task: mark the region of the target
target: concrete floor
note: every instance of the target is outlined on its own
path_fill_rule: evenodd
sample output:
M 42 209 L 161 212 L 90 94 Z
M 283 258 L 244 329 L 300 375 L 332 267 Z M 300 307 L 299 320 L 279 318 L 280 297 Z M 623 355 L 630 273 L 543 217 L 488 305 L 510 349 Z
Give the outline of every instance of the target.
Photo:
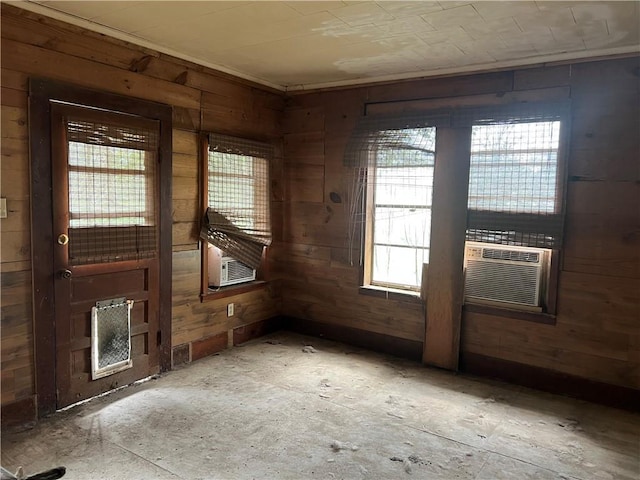
M 143 384 L 132 386 L 44 419 L 32 430 L 2 436 L 2 465 L 14 470 L 22 464 L 27 474 L 61 465 L 68 467 L 64 480 L 81 479 L 344 479 L 638 479 L 640 475 L 640 415 L 505 384 L 424 368 L 419 364 L 327 341 L 280 332 L 200 361 Z M 303 352 L 304 345 L 312 345 L 316 352 Z

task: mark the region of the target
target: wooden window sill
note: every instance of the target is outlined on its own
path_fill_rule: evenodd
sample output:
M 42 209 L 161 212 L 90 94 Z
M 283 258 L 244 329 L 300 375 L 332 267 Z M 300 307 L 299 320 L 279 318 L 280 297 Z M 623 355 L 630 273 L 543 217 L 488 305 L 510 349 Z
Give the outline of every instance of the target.
M 414 303 L 423 303 L 419 292 L 410 291 L 370 285 L 359 287 L 359 294 L 403 302 Z
M 556 325 L 556 315 L 542 312 L 532 312 L 505 308 L 493 306 L 477 304 L 465 304 L 463 307 L 463 312 L 477 313 L 513 319 L 517 320 L 521 320 L 550 325 Z
M 209 288 L 207 292 L 201 295 L 201 302 L 211 301 L 236 295 L 265 288 L 267 287 L 267 282 L 263 280 L 257 280 L 249 282 L 213 289 Z

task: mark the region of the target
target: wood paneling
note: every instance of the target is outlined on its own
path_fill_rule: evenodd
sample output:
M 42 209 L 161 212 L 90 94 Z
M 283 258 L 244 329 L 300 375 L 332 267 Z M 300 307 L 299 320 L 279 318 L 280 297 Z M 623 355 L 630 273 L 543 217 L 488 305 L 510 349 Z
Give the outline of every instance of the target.
M 30 228 L 29 167 L 28 158 L 26 95 L 25 91 L 14 90 L 22 95 L 24 106 L 7 105 L 4 99 L 4 90 L 1 114 L 1 132 L 2 138 L 0 144 L 1 157 L 0 174 L 0 188 L 1 196 L 6 198 L 8 217 L 0 220 L 0 227 L 2 234 L 0 241 L 0 258 L 3 275 L 10 271 L 27 270 L 30 266 Z M 6 80 L 12 85 L 12 79 L 24 86 L 23 79 L 21 75 L 3 69 L 2 81 Z M 6 298 L 3 290 L 3 305 Z M 24 279 L 25 283 L 30 283 L 30 279 Z
M 617 408 L 621 408 L 637 412 L 640 404 L 640 390 L 618 386 L 560 372 L 554 370 L 537 367 L 521 363 L 508 361 L 464 351 L 461 361 L 463 371 L 477 375 L 501 379 L 501 380 L 557 394 L 566 395 L 581 399 L 603 404 Z
M 200 105 L 200 92 L 194 89 L 124 70 L 71 56 L 49 49 L 29 45 L 3 38 L 2 43 L 2 61 L 13 69 L 35 75 L 76 84 L 80 83 L 84 86 L 96 89 L 174 105 L 182 107 L 199 109 Z
M 449 97 L 490 93 L 507 92 L 513 89 L 514 71 L 499 72 L 461 76 L 452 76 L 444 78 L 438 78 L 387 84 L 368 88 L 369 96 L 372 101 L 386 101 L 390 102 L 415 99 Z
M 200 286 L 200 250 L 173 252 L 173 344 L 177 345 L 192 342 L 202 338 L 222 333 L 238 326 L 244 325 L 276 316 L 279 312 L 280 300 L 280 290 L 275 282 L 271 284 L 265 284 L 263 288 L 249 292 L 201 303 L 199 298 Z M 235 303 L 235 312 L 233 317 L 227 317 L 226 307 L 228 303 Z
M 431 218 L 431 233 L 430 256 L 428 270 L 428 284 L 426 290 L 426 335 L 424 343 L 423 361 L 427 364 L 456 371 L 458 366 L 464 282 L 463 271 L 466 220 L 469 161 L 469 154 L 471 143 L 471 128 L 444 128 L 437 131 L 432 213 Z
M 265 140 L 281 137 L 281 120 L 284 101 L 280 107 L 274 106 L 257 94 L 258 91 L 244 87 L 241 98 L 235 99 L 226 96 L 204 92 L 202 96 L 202 129 L 208 131 Z
M 617 334 L 608 334 L 590 327 L 583 330 L 563 325 L 561 316 L 555 326 L 538 326 L 531 328 L 530 324 L 507 319 L 500 319 L 476 313 L 465 314 L 465 328 L 462 349 L 465 351 L 562 372 L 612 384 L 640 389 L 640 366 L 630 359 L 628 338 Z
M 280 139 L 285 96 L 269 89 L 181 60 L 32 13 L 2 3 L 1 136 L 2 175 L 1 196 L 7 198 L 8 218 L 1 220 L 2 342 L 2 407 L 9 405 L 33 404 L 34 386 L 34 351 L 32 334 L 31 275 L 29 161 L 27 103 L 27 86 L 29 77 L 41 77 L 60 80 L 80 86 L 170 104 L 173 108 L 173 250 L 173 345 L 187 345 L 213 335 L 224 334 L 236 327 L 271 318 L 280 311 L 280 286 L 271 284 L 258 291 L 212 302 L 200 303 L 200 254 L 197 249 L 200 216 L 197 134 L 201 127 L 252 138 Z M 283 165 L 281 148 L 273 181 L 278 201 L 283 197 Z M 227 302 L 236 302 L 236 316 L 226 319 Z M 274 215 L 283 215 L 281 201 L 274 209 Z M 282 225 L 282 218 L 276 217 L 273 224 Z
M 197 133 L 193 132 L 175 129 L 173 133 L 173 140 L 178 144 L 174 145 L 173 156 L 173 202 L 172 206 L 173 228 L 173 242 L 174 250 L 181 247 L 196 248 L 199 238 L 199 224 L 201 216 L 199 209 L 199 165 L 197 145 Z
M 397 111 L 409 105 L 438 106 L 490 99 L 550 100 L 570 96 L 573 112 L 569 145 L 566 230 L 559 281 L 557 316 L 553 326 L 508 317 L 468 312 L 463 314 L 461 326 L 461 351 L 605 383 L 637 389 L 639 385 L 640 305 L 640 198 L 638 193 L 640 176 L 639 57 L 455 77 L 402 82 L 291 95 L 285 113 L 284 124 L 286 156 L 285 173 L 289 187 L 285 201 L 285 241 L 276 251 L 277 272 L 283 280 L 283 314 L 324 325 L 346 327 L 418 342 L 425 340 L 422 306 L 359 295 L 358 242 L 354 251 L 353 266 L 349 266 L 348 245 L 344 243 L 348 223 L 336 213 L 340 205 L 331 202 L 329 192 L 338 193 L 344 203 L 348 198 L 351 171 L 342 166 L 342 156 L 351 131 L 368 104 L 387 111 Z M 429 289 L 434 289 L 443 279 L 431 280 Z M 333 262 L 333 252 L 340 253 L 341 262 Z
M 139 59 L 153 53 L 152 51 L 123 42 L 117 40 L 105 42 L 100 34 L 93 32 L 88 32 L 78 27 L 73 26 L 28 12 L 13 10 L 2 23 L 2 37 L 30 45 L 53 49 L 64 54 L 128 70 Z M 82 36 L 83 42 L 78 41 L 78 36 Z
M 195 361 L 225 349 L 228 343 L 228 336 L 226 332 L 225 332 L 192 342 L 192 349 L 191 360 Z
M 558 66 L 518 70 L 514 72 L 514 90 L 521 90 L 538 89 L 548 87 L 552 87 L 564 85 L 569 85 L 571 82 L 571 70 L 572 66 L 568 65 L 562 65 Z
M 367 106 L 367 114 L 394 114 L 425 111 L 431 109 L 440 109 L 472 106 L 503 105 L 522 102 L 549 102 L 568 99 L 570 94 L 570 87 L 556 87 L 552 88 L 495 93 L 491 94 L 449 97 L 419 100 L 412 100 L 401 102 L 394 102 L 372 103 Z
M 0 312 L 0 326 L 2 333 L 0 350 L 2 354 L 2 400 L 3 404 L 30 397 L 34 392 L 33 345 L 33 330 L 31 322 L 25 322 L 25 319 L 30 319 L 32 314 L 31 299 L 31 275 L 29 271 L 5 272 L 3 263 L 0 278 L 2 293 L 2 308 Z
M 544 325 L 475 313 L 462 316 L 462 349 L 476 354 L 516 362 L 616 385 L 638 388 L 640 276 L 638 252 L 638 144 L 639 57 L 551 67 L 399 82 L 290 96 L 285 105 L 284 95 L 206 68 L 2 4 L 2 196 L 7 198 L 9 217 L 2 220 L 3 355 L 9 355 L 2 366 L 2 405 L 33 404 L 33 362 L 30 237 L 27 212 L 30 207 L 26 103 L 26 80 L 32 76 L 49 77 L 89 87 L 170 104 L 174 107 L 173 246 L 173 345 L 186 345 L 189 352 L 191 343 L 284 313 L 295 317 L 402 339 L 416 345 L 424 341 L 424 309 L 420 303 L 359 295 L 358 241 L 349 246 L 344 208 L 349 198 L 350 171 L 341 164 L 347 140 L 366 104 L 485 95 L 496 97 L 516 91 L 570 92 L 574 112 L 570 143 L 566 239 L 560 276 L 557 325 Z M 201 129 L 272 141 L 282 139 L 285 153 L 274 162 L 272 184 L 274 239 L 270 259 L 274 281 L 262 289 L 214 301 L 200 303 L 200 254 L 197 249 L 199 216 L 196 130 Z M 226 303 L 236 302 L 236 317 L 226 318 Z M 7 305 L 5 288 L 19 293 Z M 513 98 L 528 98 L 536 93 L 516 93 Z
M 334 324 L 329 324 L 325 322 L 317 322 L 288 317 L 290 318 L 285 318 L 286 326 L 290 330 L 307 335 L 313 335 L 329 339 L 336 340 L 353 345 L 417 361 L 421 360 L 422 354 L 422 343 L 417 341 L 403 339 L 398 337 L 375 333 L 367 330 L 357 329 Z

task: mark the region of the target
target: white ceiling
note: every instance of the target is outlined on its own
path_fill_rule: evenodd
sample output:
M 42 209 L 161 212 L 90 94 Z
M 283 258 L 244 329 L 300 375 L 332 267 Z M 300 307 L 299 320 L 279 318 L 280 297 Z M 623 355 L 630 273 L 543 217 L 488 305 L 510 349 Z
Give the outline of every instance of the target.
M 176 1 L 27 1 L 17 5 L 129 41 L 284 90 L 294 90 L 473 71 L 640 51 L 640 2 L 546 1 Z

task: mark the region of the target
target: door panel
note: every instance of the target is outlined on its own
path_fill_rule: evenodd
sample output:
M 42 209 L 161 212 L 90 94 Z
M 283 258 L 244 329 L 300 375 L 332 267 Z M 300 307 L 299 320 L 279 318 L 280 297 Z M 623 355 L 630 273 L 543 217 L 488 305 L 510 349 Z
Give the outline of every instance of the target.
M 53 269 L 55 300 L 56 368 L 57 409 L 159 372 L 159 235 L 157 153 L 157 123 L 132 116 L 54 104 L 52 113 L 54 262 Z M 97 303 L 119 298 L 134 302 L 130 312 L 130 349 L 131 367 L 92 381 L 92 309 Z
M 157 343 L 158 320 L 157 295 L 153 293 L 154 283 L 146 280 L 157 275 L 156 262 L 147 260 L 143 262 L 129 262 L 128 270 L 103 274 L 87 273 L 78 268 L 70 279 L 61 279 L 60 282 L 69 282 L 73 293 L 69 301 L 70 327 L 65 329 L 63 318 L 57 323 L 57 372 L 58 408 L 60 408 L 159 372 Z M 131 313 L 131 358 L 133 362 L 133 368 L 96 380 L 91 380 L 91 309 L 98 300 L 104 300 L 117 297 L 124 297 L 134 301 Z

